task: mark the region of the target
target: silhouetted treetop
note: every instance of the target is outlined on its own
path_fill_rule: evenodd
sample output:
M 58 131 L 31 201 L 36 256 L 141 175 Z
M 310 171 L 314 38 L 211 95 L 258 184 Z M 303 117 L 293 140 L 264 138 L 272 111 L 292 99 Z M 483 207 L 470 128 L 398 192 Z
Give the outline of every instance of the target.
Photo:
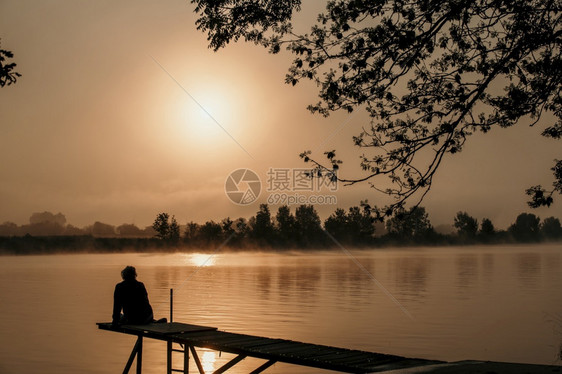
M 473 217 L 472 217 L 465 212 L 458 212 L 454 219 L 454 226 L 457 230 L 458 235 L 466 239 L 473 238 L 476 236 L 478 229 L 478 221 Z
M 0 49 L 0 88 L 17 82 L 17 78 L 21 77 L 21 74 L 15 71 L 16 63 L 7 61 L 13 58 L 14 55 L 11 51 Z
M 217 50 L 225 46 L 232 40 L 237 41 L 242 37 L 246 41 L 252 41 L 258 43 L 269 43 L 265 35 L 268 30 L 272 30 L 277 33 L 284 33 L 286 28 L 290 28 L 290 22 L 294 10 L 300 10 L 301 0 L 215 0 L 211 1 L 205 0 L 192 0 L 191 3 L 196 4 L 195 12 L 201 17 L 196 21 L 197 29 L 208 33 L 209 47 Z
M 373 211 L 380 216 L 388 215 L 410 198 L 419 203 L 430 189 L 434 175 L 445 155 L 460 152 L 468 138 L 476 131 L 486 132 L 495 127 L 509 127 L 523 119 L 534 126 L 549 111 L 556 118 L 554 123 L 546 123 L 542 135 L 556 139 L 562 137 L 562 60 L 560 48 L 562 40 L 562 0 L 477 0 L 473 1 L 441 0 L 328 0 L 325 12 L 320 14 L 308 34 L 295 34 L 292 25 L 293 14 L 300 9 L 300 1 L 194 0 L 198 16 L 197 27 L 208 34 L 210 46 L 215 50 L 240 37 L 266 47 L 275 54 L 284 46 L 295 55 L 286 78 L 287 83 L 294 85 L 304 79 L 316 82 L 320 101 L 308 107 L 312 111 L 327 116 L 333 111 L 365 108 L 371 117 L 371 125 L 353 138 L 355 145 L 370 150 L 360 159 L 365 175 L 357 178 L 339 178 L 344 182 L 354 184 L 385 176 L 393 182 L 390 188 L 379 190 L 394 198 L 391 205 Z M 550 205 L 554 191 L 562 194 L 562 162 L 557 160 L 554 170 L 555 182 L 551 190 L 536 185 L 527 190 L 533 206 Z M 339 163 L 334 152 L 327 153 L 327 165 L 304 152 L 301 156 L 320 169 L 336 169 Z

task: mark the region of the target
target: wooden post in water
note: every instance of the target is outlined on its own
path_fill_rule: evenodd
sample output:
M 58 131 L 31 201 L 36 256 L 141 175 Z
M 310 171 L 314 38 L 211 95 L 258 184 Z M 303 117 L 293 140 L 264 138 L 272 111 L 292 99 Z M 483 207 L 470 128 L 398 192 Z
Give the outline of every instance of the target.
M 170 292 L 170 323 L 174 322 L 173 321 L 173 290 L 171 287 Z

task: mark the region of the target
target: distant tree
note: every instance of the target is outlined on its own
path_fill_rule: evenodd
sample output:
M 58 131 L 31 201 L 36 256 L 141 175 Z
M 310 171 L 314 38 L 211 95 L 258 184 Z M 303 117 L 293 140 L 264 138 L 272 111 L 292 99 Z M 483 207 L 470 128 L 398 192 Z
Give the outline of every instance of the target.
M 350 238 L 350 243 L 356 245 L 366 244 L 370 243 L 375 232 L 375 228 L 373 224 L 373 220 L 368 211 L 360 209 L 360 207 L 355 206 L 349 208 L 347 215 L 346 229 Z
M 257 240 L 264 243 L 271 243 L 273 238 L 274 228 L 268 204 L 260 204 L 259 210 L 256 214 L 255 219 L 251 228 L 252 230 L 252 236 Z
M 45 222 L 49 222 L 56 223 L 61 226 L 64 226 L 66 223 L 66 217 L 61 213 L 54 214 L 50 212 L 46 211 L 41 213 L 34 213 L 30 216 L 29 220 L 30 224 L 37 224 Z
M 235 230 L 234 223 L 230 218 L 229 216 L 221 221 L 221 224 L 223 235 L 228 238 L 234 235 L 236 231 Z
M 156 237 L 171 244 L 175 244 L 179 241 L 180 237 L 180 228 L 174 216 L 170 217 L 168 213 L 163 212 L 158 214 L 152 226 L 152 227 L 156 233 Z
M 12 222 L 7 221 L 9 222 L 5 222 L 0 225 L 0 236 L 4 236 L 6 237 L 11 236 L 15 236 L 20 235 L 20 229 L 18 225 Z
M 237 219 L 236 219 L 233 224 L 235 232 L 235 245 L 237 241 L 238 242 L 242 243 L 244 239 L 245 239 L 249 236 L 250 228 L 246 219 L 242 217 L 241 217 Z
M 348 217 L 345 210 L 341 208 L 337 208 L 324 222 L 324 228 L 337 240 L 342 243 L 346 243 L 349 242 L 350 236 L 349 238 L 350 233 L 348 231 Z
M 180 228 L 175 218 L 175 216 L 172 216 L 169 228 L 167 240 L 171 242 L 172 243 L 176 243 L 179 241 L 180 237 Z
M 170 217 L 168 213 L 163 212 L 158 214 L 152 226 L 154 230 L 155 230 L 157 234 L 156 235 L 159 239 L 163 240 L 167 240 L 169 238 L 170 232 L 170 226 L 169 219 Z
M 145 236 L 143 232 L 140 228 L 133 224 L 122 224 L 116 228 L 116 231 L 118 235 L 123 237 L 138 238 Z
M 466 240 L 474 239 L 478 230 L 478 221 L 474 218 L 470 216 L 465 212 L 458 212 L 454 219 L 454 226 L 457 230 L 457 234 L 462 238 Z
M 387 176 L 394 186 L 382 191 L 396 199 L 388 207 L 372 209 L 376 217 L 388 216 L 408 199 L 417 199 L 417 205 L 431 187 L 435 173 L 447 154 L 459 153 L 472 134 L 479 131 L 486 133 L 491 129 L 509 127 L 528 119 L 532 125 L 544 118 L 547 126 L 542 135 L 556 139 L 562 138 L 562 101 L 559 94 L 562 87 L 562 55 L 560 51 L 562 28 L 561 6 L 558 0 L 476 0 L 470 1 L 438 0 L 331 0 L 326 3 L 326 11 L 319 15 L 308 34 L 296 33 L 291 22 L 301 6 L 301 0 L 194 0 L 197 28 L 207 34 L 210 47 L 216 50 L 239 38 L 261 45 L 277 54 L 284 45 L 295 56 L 286 78 L 287 83 L 294 85 L 303 80 L 314 80 L 319 91 L 319 102 L 309 106 L 310 110 L 326 116 L 337 110 L 352 111 L 364 108 L 372 118 L 372 124 L 354 138 L 355 145 L 372 151 L 362 157 L 361 165 L 366 173 L 358 178 L 339 180 L 353 184 Z M 562 193 L 562 161 L 555 161 L 553 190 L 547 191 L 539 185 L 528 189 L 532 206 L 551 204 L 553 192 Z M 305 160 L 314 162 L 319 169 L 337 169 L 339 164 L 334 151 L 328 151 L 326 167 L 305 152 L 301 155 Z
M 554 217 L 549 217 L 544 219 L 540 226 L 540 230 L 542 235 L 545 239 L 552 240 L 562 239 L 562 227 L 559 219 Z
M 200 228 L 200 225 L 192 221 L 186 225 L 186 228 L 184 234 L 184 241 L 191 243 L 195 242 L 197 239 Z
M 65 226 L 64 230 L 63 235 L 68 236 L 74 236 L 85 235 L 86 233 L 84 230 L 78 227 L 69 224 Z M 141 230 L 141 235 L 138 236 L 143 236 Z
M 322 246 L 325 241 L 325 237 L 322 228 L 320 219 L 313 205 L 300 205 L 295 212 L 295 226 L 298 240 L 298 244 L 306 247 L 317 246 Z
M 198 238 L 202 244 L 202 245 L 207 246 L 211 246 L 219 244 L 223 241 L 223 233 L 221 225 L 212 220 L 206 222 L 200 227 L 199 232 Z
M 249 231 L 249 228 L 245 219 L 243 218 L 239 218 L 234 221 L 227 217 L 221 221 L 222 234 L 225 244 L 231 247 L 239 247 L 243 245 L 245 239 L 247 239 Z
M 97 221 L 96 221 L 92 227 L 91 232 L 92 236 L 103 237 L 113 237 L 116 235 L 115 228 L 114 226 Z
M 286 205 L 283 205 L 279 207 L 275 217 L 276 224 L 275 227 L 278 237 L 282 245 L 286 245 L 290 243 L 294 243 L 296 238 L 295 225 L 296 221 L 294 215 L 290 212 L 290 207 Z
M 146 226 L 143 231 L 144 237 L 151 238 L 156 236 L 157 234 L 156 230 L 154 229 L 152 225 L 148 225 L 150 226 Z
M 520 242 L 528 242 L 537 241 L 539 238 L 539 228 L 540 218 L 532 214 L 526 213 L 522 213 L 516 218 L 516 222 L 509 227 L 508 231 L 512 235 L 514 239 Z
M 8 62 L 8 59 L 13 59 L 13 54 L 11 51 L 0 49 L 0 87 L 8 86 L 16 82 L 18 77 L 22 77 L 20 73 L 14 71 L 15 66 L 16 68 L 16 63 L 12 62 Z
M 415 206 L 406 211 L 402 209 L 397 211 L 393 217 L 387 220 L 386 227 L 389 235 L 390 235 L 406 242 L 415 239 L 426 239 L 433 231 L 428 215 L 424 207 Z
M 483 241 L 489 241 L 495 234 L 495 228 L 491 220 L 487 218 L 483 218 L 479 232 L 479 234 Z

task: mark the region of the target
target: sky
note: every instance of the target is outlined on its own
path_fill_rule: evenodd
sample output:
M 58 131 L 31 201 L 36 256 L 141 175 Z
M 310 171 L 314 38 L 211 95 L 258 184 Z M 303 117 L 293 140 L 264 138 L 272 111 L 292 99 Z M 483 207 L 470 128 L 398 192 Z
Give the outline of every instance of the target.
M 354 147 L 351 138 L 369 124 L 365 112 L 336 113 L 327 118 L 307 112 L 306 106 L 318 100 L 314 84 L 285 85 L 284 78 L 292 58 L 287 52 L 272 56 L 262 48 L 241 41 L 217 52 L 207 49 L 206 35 L 196 30 L 194 6 L 185 0 L 86 1 L 82 0 L 0 0 L 1 47 L 14 52 L 17 71 L 23 74 L 16 84 L 0 90 L 0 221 L 27 224 L 32 213 L 47 211 L 64 213 L 68 223 L 82 227 L 98 221 L 115 225 L 132 222 L 140 227 L 150 225 L 159 212 L 169 212 L 181 223 L 253 216 L 261 203 L 268 203 L 275 214 L 279 195 L 336 197 L 316 207 L 323 219 L 338 207 L 346 209 L 366 199 L 373 205 L 388 202 L 366 184 L 317 188 L 311 193 L 298 190 L 292 180 L 307 166 L 298 156 L 303 150 L 312 150 L 314 156 L 335 148 L 343 162 L 341 174 L 345 178 L 362 176 L 358 163 L 362 151 Z M 560 143 L 539 136 L 547 121 L 529 127 L 524 122 L 514 127 L 471 136 L 461 153 L 446 157 L 434 180 L 434 185 L 422 205 L 426 207 L 433 225 L 451 224 L 457 211 L 465 211 L 479 220 L 489 217 L 497 228 L 507 228 L 521 212 L 531 212 L 543 218 L 554 216 L 562 218 L 562 200 L 550 207 L 532 210 L 526 205 L 525 189 L 536 184 L 551 185 L 553 160 L 561 157 Z M 230 173 L 239 169 L 253 170 L 261 182 L 260 197 L 245 205 L 235 204 L 224 189 Z M 322 1 L 306 1 L 295 23 L 304 31 L 322 8 Z M 275 189 L 269 182 L 289 177 L 289 190 Z M 247 181 L 234 186 L 247 191 Z

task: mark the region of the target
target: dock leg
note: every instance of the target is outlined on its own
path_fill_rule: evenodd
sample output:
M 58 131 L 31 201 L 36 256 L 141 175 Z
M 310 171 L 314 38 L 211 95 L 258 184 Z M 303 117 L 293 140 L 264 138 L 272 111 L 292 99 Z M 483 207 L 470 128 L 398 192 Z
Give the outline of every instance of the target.
M 184 374 L 188 374 L 189 372 L 189 350 L 187 345 L 185 346 L 184 347 L 184 356 L 183 354 L 184 360 L 184 368 L 183 370 Z
M 138 337 L 137 360 L 137 367 L 136 374 L 142 374 L 142 354 L 143 342 L 143 338 L 144 337 L 140 336 Z
M 196 350 L 194 346 L 191 346 L 189 347 L 193 356 L 195 362 L 200 374 L 205 374 L 204 370 L 198 355 Z
M 172 343 L 171 341 L 167 341 L 167 374 L 172 374 Z
M 137 356 L 137 374 L 141 374 L 142 356 L 142 344 L 143 338 L 139 335 L 136 343 L 130 355 L 126 365 L 124 369 L 123 374 L 128 374 L 134 360 L 135 356 Z
M 241 354 L 236 357 L 221 367 L 219 369 L 215 370 L 213 374 L 221 374 L 225 372 L 229 369 L 235 365 L 239 362 L 246 358 L 247 356 Z
M 249 373 L 252 374 L 257 374 L 261 373 L 271 366 L 275 364 L 278 361 L 272 360 L 270 360 L 268 361 L 256 369 Z

